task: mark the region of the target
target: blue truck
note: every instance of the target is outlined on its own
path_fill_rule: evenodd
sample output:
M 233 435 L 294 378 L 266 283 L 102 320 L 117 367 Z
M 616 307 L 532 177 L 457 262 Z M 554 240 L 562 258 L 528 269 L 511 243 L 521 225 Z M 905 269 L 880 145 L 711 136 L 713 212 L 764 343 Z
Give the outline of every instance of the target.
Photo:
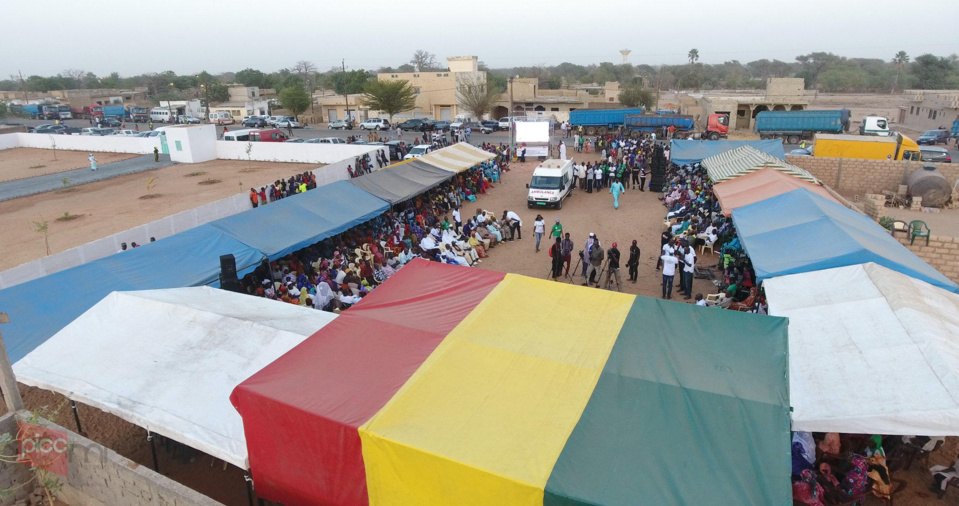
M 789 144 L 797 144 L 804 139 L 812 139 L 816 133 L 833 133 L 838 134 L 843 132 L 842 111 L 838 110 L 814 110 L 812 111 L 762 111 L 756 117 L 755 132 L 759 134 L 761 139 L 782 139 Z
M 953 122 L 951 132 L 951 137 L 955 139 L 959 139 L 959 120 L 957 120 Z
M 104 117 L 113 117 L 119 120 L 129 119 L 127 111 L 123 106 L 103 106 L 103 113 Z
M 126 112 L 127 118 L 137 123 L 146 123 L 150 121 L 150 117 L 148 109 L 144 107 L 126 106 Z
M 570 124 L 575 128 L 582 126 L 587 135 L 605 134 L 615 130 L 624 125 L 625 118 L 629 115 L 639 115 L 643 113 L 643 108 L 631 108 L 625 109 L 585 110 L 570 111 Z
M 34 104 L 28 104 L 30 105 L 25 105 L 20 109 L 20 113 L 33 119 L 42 119 L 42 111 L 41 106 Z

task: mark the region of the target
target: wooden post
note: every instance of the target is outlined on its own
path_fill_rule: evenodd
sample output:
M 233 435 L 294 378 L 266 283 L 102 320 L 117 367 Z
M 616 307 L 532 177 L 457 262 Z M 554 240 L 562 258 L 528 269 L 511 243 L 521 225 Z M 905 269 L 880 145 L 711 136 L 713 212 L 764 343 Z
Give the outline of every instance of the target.
M 19 392 L 16 380 L 12 368 L 12 366 L 1 334 L 0 337 L 0 387 L 9 413 L 14 413 L 25 408 Z M 0 312 L 0 324 L 9 323 L 10 320 L 6 313 Z

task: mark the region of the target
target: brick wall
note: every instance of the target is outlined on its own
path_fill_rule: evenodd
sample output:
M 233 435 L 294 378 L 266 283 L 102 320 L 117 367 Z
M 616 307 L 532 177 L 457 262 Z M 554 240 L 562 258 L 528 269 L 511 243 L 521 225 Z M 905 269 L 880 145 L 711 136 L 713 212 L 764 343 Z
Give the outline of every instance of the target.
M 14 494 L 0 499 L 0 506 L 12 506 L 18 501 L 27 499 L 28 495 L 35 488 L 34 484 L 24 487 L 20 485 L 27 483 L 34 477 L 28 466 L 4 462 L 0 462 L 0 489 L 13 489 Z M 7 414 L 0 418 L 0 434 L 10 434 L 15 437 L 17 433 L 17 426 L 13 414 Z M 3 450 L 4 455 L 14 454 L 17 450 L 14 444 Z
M 120 504 L 134 506 L 178 506 L 182 505 L 221 506 L 221 504 L 201 494 L 132 461 L 103 446 L 45 420 L 43 425 L 55 428 L 68 434 L 69 446 L 68 477 L 60 482 L 65 484 L 57 497 L 72 506 L 111 506 Z M 0 488 L 7 488 L 24 479 L 29 480 L 32 474 L 26 466 L 4 464 L 0 471 Z M 16 434 L 16 425 L 11 414 L 0 418 L 0 431 Z M 1 506 L 13 505 L 19 497 L 0 501 Z M 20 412 L 21 419 L 30 415 L 25 412 Z
M 925 239 L 917 237 L 913 245 L 909 245 L 910 239 L 903 234 L 896 234 L 897 239 L 905 246 L 918 256 L 952 281 L 959 283 L 959 238 L 944 236 L 931 236 L 927 247 Z
M 880 194 L 884 191 L 896 191 L 907 175 L 929 162 L 854 159 L 801 156 L 787 156 L 787 162 L 806 170 L 840 193 L 862 195 L 869 193 Z M 959 178 L 959 164 L 933 163 L 951 184 Z

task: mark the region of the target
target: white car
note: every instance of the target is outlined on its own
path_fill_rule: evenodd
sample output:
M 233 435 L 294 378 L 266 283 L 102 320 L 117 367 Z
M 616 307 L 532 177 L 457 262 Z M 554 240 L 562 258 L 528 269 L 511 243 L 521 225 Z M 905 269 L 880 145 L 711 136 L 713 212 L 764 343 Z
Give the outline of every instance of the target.
M 380 119 L 368 119 L 360 124 L 360 128 L 364 130 L 385 130 L 389 128 L 390 124 L 388 120 Z
M 183 116 L 181 117 L 181 121 L 182 123 L 191 124 L 199 124 L 201 123 L 200 119 L 192 116 Z
M 135 130 L 131 130 L 127 129 L 125 130 L 119 130 L 113 135 L 124 136 L 136 136 L 140 134 L 141 132 Z
M 500 130 L 507 130 L 507 132 L 510 128 L 510 118 L 508 117 L 504 117 L 500 119 L 499 120 L 499 126 Z
M 417 145 L 411 148 L 409 152 L 404 156 L 404 160 L 416 158 L 420 157 L 431 152 L 432 150 L 432 145 L 423 144 L 421 145 Z
M 288 127 L 297 128 L 302 128 L 302 125 L 298 122 L 292 117 L 288 116 L 278 116 L 273 124 L 276 128 L 290 128 Z

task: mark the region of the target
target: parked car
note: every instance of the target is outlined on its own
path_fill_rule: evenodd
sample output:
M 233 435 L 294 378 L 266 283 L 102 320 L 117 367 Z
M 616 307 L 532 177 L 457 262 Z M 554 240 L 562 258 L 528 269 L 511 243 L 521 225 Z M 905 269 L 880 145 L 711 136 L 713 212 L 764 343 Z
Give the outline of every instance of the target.
M 47 133 L 49 134 L 56 133 L 60 130 L 67 128 L 65 125 L 45 124 L 38 126 L 34 129 L 34 133 Z
M 121 125 L 121 121 L 115 118 L 111 117 L 103 117 L 100 121 L 101 128 L 105 127 L 114 128 L 119 128 Z
M 949 139 L 950 134 L 948 130 L 939 129 L 935 130 L 929 130 L 918 137 L 917 144 L 922 145 L 928 145 L 947 144 Z
M 401 146 L 405 146 L 405 143 L 402 141 L 395 140 L 386 142 L 385 145 L 389 147 L 389 151 L 391 160 L 401 160 L 404 153 Z
M 411 148 L 408 153 L 404 157 L 404 159 L 411 159 L 420 157 L 431 152 L 432 150 L 432 146 L 427 144 L 420 144 L 422 145 L 417 145 Z
M 201 123 L 200 119 L 192 116 L 181 116 L 180 121 L 182 122 L 180 123 L 191 124 L 199 124 Z
M 489 127 L 485 127 L 481 124 L 476 122 L 463 122 L 459 128 L 464 131 L 468 127 L 472 133 L 476 133 L 480 132 L 485 134 L 493 132 Z
M 125 129 L 123 130 L 119 130 L 115 132 L 115 135 L 124 136 L 136 136 L 142 132 L 140 132 L 133 130 Z
M 510 117 L 503 117 L 498 120 L 498 122 L 500 130 L 509 130 L 510 128 Z
M 390 124 L 388 120 L 376 118 L 372 118 L 366 120 L 360 124 L 360 128 L 364 130 L 385 130 L 389 128 Z
M 310 139 L 304 142 L 311 143 L 337 144 L 345 144 L 348 142 L 339 138 L 331 137 L 329 138 L 318 138 Z
M 787 155 L 794 156 L 812 156 L 811 148 L 797 148 L 790 151 Z
M 85 128 L 81 130 L 81 135 L 102 136 L 113 135 L 115 132 L 115 130 L 110 128 Z
M 275 128 L 303 128 L 302 124 L 296 121 L 294 117 L 290 116 L 278 116 L 274 124 Z
M 329 123 L 328 128 L 332 130 L 351 130 L 355 127 L 351 120 L 342 119 L 338 119 L 333 121 Z
M 423 126 L 426 122 L 426 120 L 420 119 L 409 119 L 397 125 L 401 130 L 406 131 L 423 131 Z
M 921 147 L 920 149 L 921 161 L 928 162 L 951 163 L 951 155 L 946 149 L 938 147 Z
M 80 128 L 72 127 L 68 127 L 58 131 L 57 133 L 63 135 L 79 135 L 81 134 L 81 130 Z
M 288 138 L 285 132 L 281 131 L 278 127 L 273 129 L 256 130 L 249 133 L 249 142 L 285 142 Z
M 297 138 L 293 139 L 290 139 L 285 142 L 289 143 L 303 143 L 308 142 L 308 140 L 303 138 Z
M 241 124 L 246 127 L 251 128 L 262 128 L 268 125 L 267 118 L 260 116 L 249 116 L 242 121 Z
M 500 124 L 498 121 L 490 120 L 486 120 L 479 122 L 484 128 L 482 133 L 489 133 L 500 130 Z
M 451 123 L 449 121 L 441 120 L 436 120 L 431 122 L 435 130 L 445 131 L 449 131 Z

